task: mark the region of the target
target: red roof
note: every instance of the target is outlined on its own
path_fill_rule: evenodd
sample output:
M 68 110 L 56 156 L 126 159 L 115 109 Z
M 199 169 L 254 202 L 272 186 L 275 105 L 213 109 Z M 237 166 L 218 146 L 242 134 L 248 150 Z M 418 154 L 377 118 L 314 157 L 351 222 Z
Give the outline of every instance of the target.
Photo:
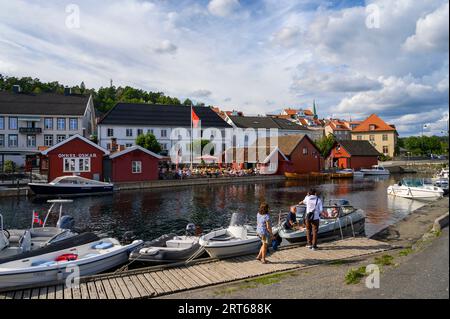
M 371 114 L 368 118 L 361 122 L 362 123 L 353 130 L 355 132 L 362 132 L 381 131 L 397 131 L 393 127 L 389 125 L 385 122 L 379 117 L 375 114 Z
M 344 121 L 336 120 L 330 120 L 328 124 L 333 130 L 340 131 L 349 131 L 350 129 Z
M 312 111 L 310 110 L 303 110 L 304 114 L 308 116 L 313 116 L 314 115 Z
M 287 108 L 289 109 L 285 109 L 284 112 L 288 115 L 296 115 L 298 111 L 299 110 L 293 109 Z

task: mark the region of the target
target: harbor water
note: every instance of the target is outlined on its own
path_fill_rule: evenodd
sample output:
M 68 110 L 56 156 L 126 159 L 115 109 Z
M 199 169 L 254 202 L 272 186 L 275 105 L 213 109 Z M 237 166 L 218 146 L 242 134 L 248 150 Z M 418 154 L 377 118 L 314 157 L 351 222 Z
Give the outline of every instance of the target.
M 192 222 L 202 227 L 204 231 L 228 225 L 232 213 L 239 212 L 246 214 L 249 223 L 254 224 L 258 207 L 261 201 L 265 201 L 270 205 L 272 221 L 276 222 L 280 211 L 286 212 L 291 204 L 295 204 L 304 198 L 309 188 L 313 187 L 318 190 L 325 202 L 330 199 L 348 199 L 353 206 L 363 209 L 366 213 L 366 235 L 370 236 L 387 226 L 401 220 L 413 211 L 421 207 L 424 203 L 412 200 L 387 196 L 386 188 L 397 181 L 400 176 L 374 176 L 358 179 L 341 179 L 316 182 L 296 180 L 289 180 L 278 182 L 269 182 L 214 185 L 118 192 L 112 195 L 75 198 L 73 203 L 65 204 L 64 209 L 65 214 L 73 216 L 76 222 L 76 229 L 80 231 L 92 231 L 101 235 L 120 237 L 127 231 L 133 231 L 138 238 L 150 240 L 166 233 L 182 234 L 187 224 Z M 5 228 L 26 228 L 31 225 L 32 210 L 38 211 L 42 219 L 49 206 L 44 199 L 13 197 L 15 198 L 0 198 L 0 212 L 4 218 Z M 49 223 L 55 223 L 57 216 L 53 216 Z

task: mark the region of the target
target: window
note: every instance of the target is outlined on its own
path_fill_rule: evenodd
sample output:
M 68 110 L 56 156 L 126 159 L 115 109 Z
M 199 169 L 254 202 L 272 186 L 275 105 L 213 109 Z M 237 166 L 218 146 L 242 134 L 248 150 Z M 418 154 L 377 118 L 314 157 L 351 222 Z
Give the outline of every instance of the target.
M 387 134 L 383 134 L 382 136 L 382 140 L 384 141 L 388 141 L 388 135 Z
M 371 131 L 375 130 L 376 126 L 374 124 L 370 124 L 372 125 L 369 125 L 369 130 Z
M 47 130 L 53 130 L 53 118 L 45 118 L 44 121 L 44 129 Z
M 5 128 L 4 121 L 4 117 L 0 117 L 0 130 L 4 130 Z
M 44 135 L 44 146 L 48 146 L 49 147 L 53 146 L 53 135 Z
M 90 158 L 64 158 L 64 172 L 90 172 Z
M 78 129 L 78 119 L 76 118 L 70 118 L 69 121 L 69 129 L 73 131 L 79 130 Z
M 369 135 L 369 141 L 374 141 L 375 140 L 375 136 L 373 135 Z
M 162 143 L 161 145 L 161 149 L 163 150 L 167 150 L 167 144 L 166 143 Z
M 357 138 L 357 140 L 362 140 L 362 136 L 360 135 L 358 135 Z
M 4 134 L 0 134 L 0 148 L 6 147 L 5 146 L 5 138 Z
M 147 132 L 148 133 L 154 134 L 154 130 L 152 129 L 148 129 Z
M 106 146 L 107 150 L 111 150 L 111 143 L 107 143 Z
M 18 128 L 18 118 L 16 117 L 9 117 L 9 129 L 12 130 L 17 130 Z
M 13 148 L 17 148 L 18 146 L 18 135 L 16 134 L 10 134 L 8 137 L 8 146 Z
M 29 128 L 35 128 L 35 122 L 31 121 L 27 121 L 26 123 L 26 127 Z
M 128 137 L 132 137 L 133 135 L 133 130 L 131 129 L 126 129 L 126 136 Z
M 126 143 L 125 147 L 126 145 L 126 148 L 129 148 L 133 146 L 134 145 L 130 143 Z
M 64 135 L 57 135 L 57 143 L 59 143 L 65 140 L 66 138 L 66 136 Z
M 132 161 L 132 173 L 134 174 L 138 174 L 142 173 L 142 162 L 140 161 Z
M 383 154 L 388 154 L 389 153 L 389 149 L 388 146 L 383 146 Z
M 307 155 L 308 153 L 308 148 L 304 147 L 303 150 L 303 155 Z
M 57 130 L 65 130 L 66 128 L 66 122 L 65 118 L 58 118 L 57 121 Z
M 110 128 L 108 128 L 107 131 L 107 136 L 109 137 L 113 137 L 114 135 L 114 129 Z
M 30 148 L 36 147 L 36 135 L 27 135 L 27 147 Z
M 167 130 L 163 129 L 161 131 L 161 137 L 167 137 Z
M 137 129 L 137 136 L 142 135 L 143 135 L 143 129 Z

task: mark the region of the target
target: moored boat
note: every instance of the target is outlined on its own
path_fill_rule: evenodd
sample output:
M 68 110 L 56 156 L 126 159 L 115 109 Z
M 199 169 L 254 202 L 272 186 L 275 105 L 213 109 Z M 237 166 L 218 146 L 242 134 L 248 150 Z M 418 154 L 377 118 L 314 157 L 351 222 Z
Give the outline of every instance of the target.
M 379 165 L 373 165 L 372 168 L 368 169 L 361 169 L 360 171 L 365 175 L 390 175 L 390 174 L 389 170 L 385 169 L 383 166 Z
M 224 229 L 213 230 L 213 231 L 200 237 L 199 243 L 207 252 L 212 258 L 224 258 L 255 253 L 260 249 L 261 241 L 257 235 L 255 229 L 251 226 L 245 224 L 244 214 L 234 213 L 231 218 L 230 225 Z
M 78 176 L 59 176 L 49 183 L 28 183 L 28 185 L 35 195 L 40 196 L 53 196 L 66 197 L 112 193 L 114 185 L 113 184 L 89 179 Z
M 399 183 L 392 185 L 387 188 L 387 193 L 388 195 L 420 200 L 436 200 L 440 198 L 444 195 L 444 190 L 441 188 L 433 185 L 425 184 L 423 180 L 403 179 Z
M 327 201 L 327 205 L 324 205 L 324 211 L 326 214 L 321 215 L 318 233 L 318 238 L 331 238 L 338 237 L 342 238 L 348 236 L 365 235 L 365 212 L 361 209 L 353 207 L 347 200 L 339 199 L 335 199 Z M 277 232 L 280 237 L 291 243 L 306 242 L 306 232 L 304 228 L 298 229 L 285 229 L 280 222 L 274 229 L 274 233 Z M 303 224 L 303 218 L 306 208 L 304 205 L 297 205 L 297 219 L 300 224 Z

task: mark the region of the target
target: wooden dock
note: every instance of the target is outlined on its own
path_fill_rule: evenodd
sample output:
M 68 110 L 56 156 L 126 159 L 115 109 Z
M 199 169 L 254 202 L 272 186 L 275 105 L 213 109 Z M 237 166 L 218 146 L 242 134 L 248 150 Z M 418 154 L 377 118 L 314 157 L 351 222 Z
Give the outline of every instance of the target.
M 0 299 L 125 299 L 148 298 L 224 283 L 255 277 L 281 271 L 299 269 L 332 261 L 357 257 L 380 252 L 391 248 L 389 244 L 366 238 L 352 238 L 323 244 L 320 250 L 312 251 L 303 246 L 286 247 L 269 255 L 268 259 L 271 263 L 263 264 L 256 260 L 254 255 L 238 257 L 222 260 L 212 260 L 196 262 L 188 266 L 184 265 L 157 267 L 131 270 L 115 274 L 105 274 L 82 278 L 78 288 L 68 288 L 61 284 L 42 287 L 18 290 L 0 293 Z

